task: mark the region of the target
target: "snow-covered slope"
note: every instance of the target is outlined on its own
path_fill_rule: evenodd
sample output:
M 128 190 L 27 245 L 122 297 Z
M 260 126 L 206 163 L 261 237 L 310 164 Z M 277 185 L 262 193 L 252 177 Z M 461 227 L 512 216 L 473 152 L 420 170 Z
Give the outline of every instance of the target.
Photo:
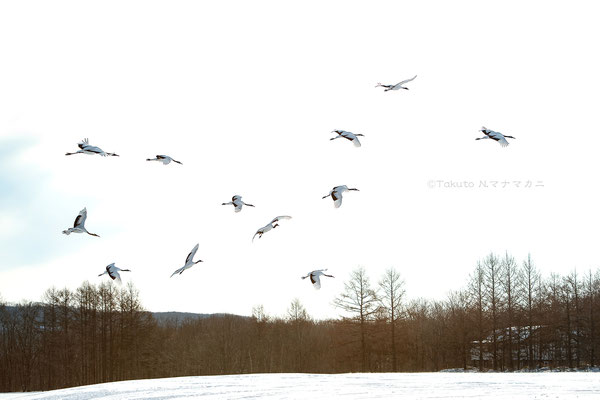
M 481 399 L 559 399 L 563 400 L 578 399 L 600 399 L 600 373 L 585 372 L 573 373 L 461 373 L 362 374 L 319 375 L 315 374 L 264 374 L 188 377 L 116 382 L 44 392 L 23 394 L 0 394 L 0 398 L 15 399 L 74 400 L 101 399 L 105 400 L 166 399 L 293 399 L 327 400 L 338 399 Z

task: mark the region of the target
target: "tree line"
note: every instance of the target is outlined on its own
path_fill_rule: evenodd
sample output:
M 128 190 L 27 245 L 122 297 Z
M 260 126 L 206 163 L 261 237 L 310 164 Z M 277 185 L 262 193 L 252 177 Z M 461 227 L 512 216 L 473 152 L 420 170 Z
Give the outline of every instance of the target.
M 512 256 L 491 254 L 478 261 L 463 289 L 449 293 L 444 300 L 407 299 L 401 274 L 392 267 L 374 284 L 363 267 L 353 270 L 333 303 L 344 315 L 338 319 L 314 320 L 297 298 L 292 300 L 285 316 L 268 316 L 262 306 L 254 306 L 251 317 L 224 315 L 159 322 L 142 307 L 138 292 L 132 284 L 119 288 L 109 281 L 96 286 L 86 281 L 74 291 L 49 288 L 38 303 L 26 301 L 11 306 L 0 301 L 0 392 L 44 390 L 112 381 L 193 375 L 293 372 L 315 373 L 436 371 L 453 368 L 505 371 L 545 368 L 585 368 L 597 365 L 596 352 L 600 345 L 596 327 L 596 316 L 600 310 L 600 270 L 579 273 L 575 270 L 565 276 L 554 274 L 543 277 L 530 258 L 518 263 Z

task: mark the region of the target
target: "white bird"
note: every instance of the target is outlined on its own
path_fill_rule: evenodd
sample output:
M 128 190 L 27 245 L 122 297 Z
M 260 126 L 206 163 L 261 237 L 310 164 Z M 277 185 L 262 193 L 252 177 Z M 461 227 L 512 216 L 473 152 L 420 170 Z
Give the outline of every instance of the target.
M 181 162 L 176 160 L 169 156 L 163 155 L 156 155 L 156 158 L 152 159 L 146 159 L 146 161 L 158 161 L 163 163 L 163 165 L 167 165 L 168 164 L 172 161 L 179 164 L 183 164 Z
M 342 196 L 343 192 L 350 191 L 359 191 L 359 189 L 353 188 L 349 188 L 345 185 L 341 185 L 343 186 L 337 186 L 332 189 L 328 195 L 321 197 L 324 199 L 330 196 L 333 199 L 335 208 L 339 208 L 341 206 L 342 202 Z
M 111 279 L 115 280 L 120 284 L 122 283 L 119 271 L 131 271 L 128 269 L 121 269 L 115 266 L 115 263 L 112 263 L 108 265 L 107 264 L 105 272 L 104 272 L 98 276 L 104 276 L 102 275 L 108 274 Z
M 200 262 L 204 262 L 201 260 L 199 260 L 195 262 L 194 263 L 193 259 L 199 247 L 199 243 L 194 246 L 194 247 L 188 255 L 186 259 L 185 264 L 184 266 L 174 271 L 171 277 L 176 274 L 180 274 L 187 269 Z
M 383 87 L 386 89 L 383 91 L 397 90 L 402 89 L 409 90 L 409 88 L 402 86 L 405 84 L 413 80 L 418 76 L 416 74 L 414 77 L 406 80 L 404 80 L 394 85 L 384 85 L 380 83 L 377 84 L 376 87 Z
M 277 222 L 284 219 L 290 219 L 293 217 L 289 216 L 279 216 L 275 218 L 270 222 L 270 223 L 261 228 L 259 228 L 253 237 L 252 242 L 256 236 L 257 235 L 259 235 L 259 239 L 261 238 L 263 234 L 279 226 Z
M 71 155 L 80 153 L 84 154 L 95 155 L 93 154 L 98 154 L 104 157 L 107 156 L 118 156 L 117 154 L 113 153 L 107 153 L 98 147 L 89 145 L 89 141 L 88 138 L 84 138 L 80 143 L 78 143 L 79 150 L 73 153 L 66 153 L 66 155 Z
M 320 277 L 321 276 L 331 277 L 334 278 L 334 276 L 325 274 L 323 271 L 325 271 L 328 269 L 322 269 L 320 270 L 316 270 L 309 273 L 305 276 L 300 277 L 303 279 L 309 278 L 310 277 L 311 282 L 313 286 L 317 290 L 321 288 Z
M 234 195 L 231 202 L 223 203 L 221 204 L 224 205 L 233 205 L 236 213 L 241 211 L 242 210 L 242 206 L 245 205 L 251 207 L 256 207 L 253 205 L 245 202 L 241 200 L 243 196 L 238 195 Z
M 355 134 L 351 132 L 340 130 L 336 130 L 332 131 L 332 133 L 336 133 L 339 135 L 335 137 L 330 139 L 330 140 L 334 140 L 339 138 L 342 137 L 348 140 L 352 141 L 355 147 L 361 147 L 361 143 L 357 137 L 360 136 L 365 136 L 362 134 Z
M 484 133 L 486 136 L 480 138 L 476 138 L 476 140 L 488 139 L 492 139 L 496 141 L 503 147 L 505 147 L 509 145 L 508 140 L 507 142 L 506 138 L 510 138 L 515 139 L 513 136 L 503 135 L 502 133 L 487 129 L 488 128 L 482 127 L 480 131 Z
M 85 207 L 84 209 L 80 211 L 74 222 L 73 227 L 62 231 L 62 233 L 68 235 L 73 232 L 74 233 L 82 233 L 84 232 L 90 235 L 94 236 L 99 237 L 99 235 L 92 233 L 88 232 L 84 225 L 87 217 L 87 211 Z

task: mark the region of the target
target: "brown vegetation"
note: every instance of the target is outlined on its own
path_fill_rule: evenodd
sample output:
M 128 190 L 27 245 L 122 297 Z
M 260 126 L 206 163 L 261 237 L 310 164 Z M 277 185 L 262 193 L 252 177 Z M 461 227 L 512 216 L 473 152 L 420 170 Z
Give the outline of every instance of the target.
M 395 269 L 387 270 L 376 287 L 371 286 L 365 268 L 354 269 L 335 303 L 348 317 L 332 320 L 314 321 L 298 299 L 293 299 L 284 317 L 268 317 L 262 306 L 254 307 L 252 317 L 224 315 L 159 323 L 150 313 L 143 310 L 136 289 L 130 284 L 123 289 L 106 282 L 98 286 L 85 282 L 76 291 L 48 289 L 41 303 L 24 302 L 14 305 L 0 304 L 0 392 L 42 390 L 120 380 L 196 375 L 291 372 L 335 373 L 365 371 L 435 371 L 448 368 L 490 368 L 501 371 L 548 366 L 572 368 L 594 366 L 599 342 L 595 326 L 600 307 L 600 275 L 598 271 L 581 275 L 574 271 L 564 278 L 554 274 L 543 280 L 530 258 L 519 264 L 508 254 L 502 257 L 491 254 L 478 263 L 463 291 L 451 292 L 443 302 L 420 299 L 406 301 L 401 276 Z

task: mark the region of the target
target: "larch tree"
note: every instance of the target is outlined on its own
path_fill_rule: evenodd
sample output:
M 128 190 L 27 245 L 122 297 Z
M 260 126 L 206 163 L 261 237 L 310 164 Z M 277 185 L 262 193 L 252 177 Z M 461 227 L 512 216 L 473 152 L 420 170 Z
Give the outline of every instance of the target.
M 400 319 L 402 311 L 402 301 L 405 293 L 404 286 L 404 282 L 399 273 L 393 268 L 386 270 L 382 279 L 379 283 L 379 287 L 381 291 L 381 295 L 379 299 L 380 304 L 386 312 L 390 327 L 391 354 L 392 362 L 392 371 L 397 372 L 396 330 L 397 321 Z
M 534 351 L 534 338 L 540 340 L 539 325 L 535 323 L 539 318 L 538 307 L 540 303 L 541 291 L 541 278 L 532 261 L 529 254 L 527 260 L 523 262 L 520 275 L 521 285 L 523 289 L 525 314 L 527 329 L 527 342 L 528 366 L 530 370 L 534 368 L 536 355 L 539 361 L 541 348 L 538 347 L 537 352 Z
M 483 267 L 484 271 L 487 305 L 487 307 L 491 316 L 490 320 L 491 324 L 492 346 L 492 367 L 494 370 L 498 370 L 498 330 L 500 326 L 500 317 L 502 309 L 502 292 L 501 287 L 502 265 L 495 254 L 491 254 L 483 260 Z
M 476 326 L 478 349 L 478 364 L 479 371 L 483 371 L 484 354 L 485 326 L 486 328 L 485 317 L 485 274 L 483 266 L 481 262 L 478 262 L 474 272 L 470 278 L 468 290 L 470 307 L 473 311 L 475 315 Z
M 514 358 L 516 357 L 517 365 L 517 369 L 520 368 L 520 349 L 521 325 L 518 320 L 520 300 L 520 292 L 518 274 L 518 268 L 514 258 L 507 253 L 501 262 L 502 266 L 501 286 L 504 292 L 506 316 L 505 321 L 506 338 L 504 342 L 506 345 L 506 356 L 509 370 L 514 370 Z
M 306 310 L 298 298 L 292 299 L 292 301 L 287 311 L 287 322 L 292 326 L 294 336 L 292 346 L 294 357 L 295 371 L 303 370 L 305 364 L 305 360 L 308 347 L 305 342 L 306 340 L 306 329 L 309 322 L 310 318 Z
M 375 313 L 377 309 L 378 302 L 376 292 L 370 287 L 370 282 L 363 267 L 360 267 L 351 272 L 350 280 L 344 283 L 344 290 L 334 301 L 334 305 L 339 308 L 352 315 L 352 319 L 359 322 L 361 357 L 361 371 L 367 371 L 367 348 L 366 337 L 367 323 Z

